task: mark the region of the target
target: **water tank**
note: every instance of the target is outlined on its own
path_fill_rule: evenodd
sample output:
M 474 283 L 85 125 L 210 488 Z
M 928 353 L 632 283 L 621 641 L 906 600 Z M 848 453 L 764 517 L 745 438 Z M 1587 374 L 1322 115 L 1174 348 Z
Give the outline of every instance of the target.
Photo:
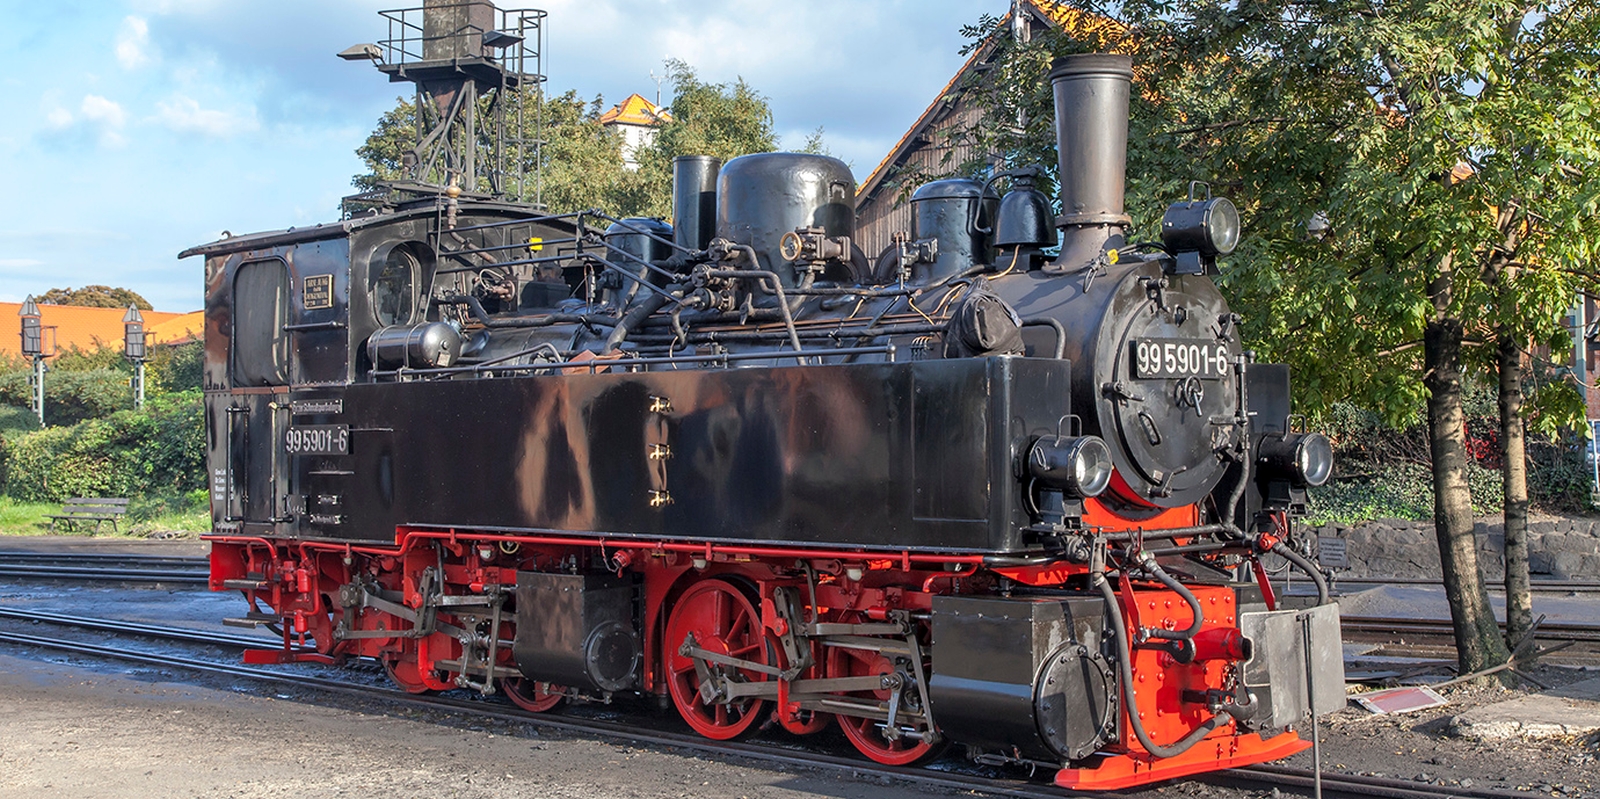
M 937 256 L 934 263 L 917 263 L 912 270 L 912 282 L 937 282 L 977 266 L 993 264 L 993 235 L 982 230 L 992 227 L 999 198 L 991 191 L 985 197 L 983 183 L 974 179 L 954 178 L 934 181 L 920 185 L 911 198 L 913 218 L 913 239 L 938 238 Z
M 762 153 L 735 158 L 722 167 L 718 181 L 717 236 L 754 248 L 761 268 L 776 272 L 787 287 L 796 284 L 796 268 L 779 253 L 781 236 L 798 228 L 821 227 L 827 237 L 855 237 L 855 181 L 848 166 L 838 159 L 819 155 L 788 153 Z
M 610 225 L 604 235 L 607 246 L 606 260 L 626 270 L 635 277 L 661 284 L 665 282 L 662 276 L 649 270 L 644 262 L 658 263 L 671 257 L 674 228 L 658 218 L 630 217 Z M 606 289 L 606 301 L 624 305 L 640 291 L 639 283 L 608 268 L 600 281 Z

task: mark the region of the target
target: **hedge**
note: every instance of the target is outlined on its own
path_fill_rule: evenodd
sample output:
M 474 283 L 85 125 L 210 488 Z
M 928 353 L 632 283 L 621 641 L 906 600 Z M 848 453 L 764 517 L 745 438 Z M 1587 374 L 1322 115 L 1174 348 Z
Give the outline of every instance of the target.
M 10 440 L 5 465 L 10 478 L 4 483 L 5 494 L 19 501 L 58 502 L 76 496 L 110 496 L 131 497 L 181 494 L 206 487 L 204 417 L 200 391 L 189 391 L 150 399 L 143 411 L 127 410 L 68 426 L 47 428 Z

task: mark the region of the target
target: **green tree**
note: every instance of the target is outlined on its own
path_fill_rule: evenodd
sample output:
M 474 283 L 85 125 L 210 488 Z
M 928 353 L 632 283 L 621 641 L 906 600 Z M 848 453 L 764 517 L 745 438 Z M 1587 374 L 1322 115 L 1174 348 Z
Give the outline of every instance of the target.
M 626 187 L 630 177 L 623 167 L 620 137 L 598 124 L 600 100 L 585 104 L 572 90 L 543 100 L 544 129 L 539 135 L 545 142 L 540 151 L 542 178 L 541 199 L 552 212 L 563 213 L 595 207 L 613 213 L 633 213 L 629 204 L 634 193 Z M 365 191 L 383 181 L 405 178 L 403 159 L 417 141 L 415 105 L 405 98 L 398 98 L 396 107 L 381 116 L 375 129 L 356 152 L 370 171 L 352 179 L 353 185 Z M 523 115 L 530 127 L 525 136 L 533 137 L 532 121 L 538 117 L 538 108 Z M 533 189 L 530 185 L 525 200 L 533 200 Z M 530 95 L 528 103 L 540 102 Z
M 1085 0 L 1073 4 L 1121 24 L 1102 27 L 1098 43 L 1049 35 L 1024 48 L 1000 40 L 1003 68 L 1035 71 L 1054 54 L 1110 44 L 1136 54 L 1138 90 L 1131 124 L 1129 206 L 1144 238 L 1153 232 L 1161 208 L 1195 178 L 1234 198 L 1246 220 L 1247 239 L 1227 265 L 1223 284 L 1248 321 L 1244 331 L 1264 357 L 1293 364 L 1299 401 L 1314 409 L 1348 397 L 1400 420 L 1426 406 L 1434 483 L 1434 514 L 1463 672 L 1495 664 L 1507 655 L 1476 566 L 1460 392 L 1463 374 L 1492 374 L 1502 336 L 1517 350 L 1560 339 L 1559 313 L 1586 282 L 1600 239 L 1591 222 L 1600 203 L 1600 126 L 1594 107 L 1600 64 L 1600 13 L 1592 3 L 1274 0 L 1241 4 L 1211 0 Z M 1047 86 L 990 93 L 989 140 L 1002 153 L 1010 142 L 1038 141 L 1049 119 Z M 1331 223 L 1324 235 L 1307 235 L 1312 218 Z M 1553 397 L 1545 407 L 1576 406 Z M 1572 420 L 1552 412 L 1546 424 Z
M 702 81 L 692 67 L 682 61 L 668 60 L 667 71 L 672 82 L 674 95 L 670 108 L 672 120 L 661 127 L 652 145 L 641 149 L 637 156 L 639 162 L 638 179 L 633 185 L 635 203 L 642 215 L 668 217 L 671 210 L 672 159 L 685 155 L 710 155 L 725 161 L 743 155 L 777 150 L 778 143 L 770 102 L 741 77 L 731 84 L 713 84 Z M 807 144 L 817 150 L 824 149 L 820 128 Z
M 87 285 L 80 289 L 66 288 L 53 288 L 39 295 L 35 299 L 41 304 L 99 307 L 126 308 L 131 304 L 144 311 L 154 310 L 150 303 L 137 293 L 125 288 L 96 285 Z
M 706 84 L 684 62 L 670 61 L 668 67 L 673 86 L 672 121 L 662 125 L 654 142 L 637 152 L 638 170 L 628 170 L 623 163 L 621 137 L 598 123 L 604 105 L 599 97 L 587 104 L 572 91 L 544 99 L 540 156 L 541 184 L 540 200 L 553 212 L 562 213 L 594 208 L 619 216 L 671 216 L 672 159 L 680 155 L 713 155 L 726 160 L 743 154 L 772 151 L 778 146 L 769 102 L 741 78 L 732 84 Z M 414 103 L 399 97 L 396 107 L 385 113 L 357 153 L 370 170 L 351 181 L 362 190 L 372 189 L 380 182 L 404 177 L 403 160 L 418 138 Z M 820 127 L 806 142 L 807 152 L 826 152 Z M 538 115 L 531 111 L 524 115 L 530 126 Z M 531 186 L 524 200 L 533 200 Z M 523 135 L 533 137 L 531 128 Z

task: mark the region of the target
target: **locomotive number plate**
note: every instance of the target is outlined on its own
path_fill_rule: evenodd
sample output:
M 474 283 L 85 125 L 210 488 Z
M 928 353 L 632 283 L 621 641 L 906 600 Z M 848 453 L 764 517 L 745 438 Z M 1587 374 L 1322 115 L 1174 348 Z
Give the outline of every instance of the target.
M 349 427 L 345 425 L 304 425 L 287 428 L 284 439 L 285 451 L 292 455 L 347 455 L 349 451 Z
M 1220 379 L 1230 375 L 1230 355 L 1226 344 L 1214 342 L 1201 342 L 1187 339 L 1154 338 L 1131 341 L 1133 377 L 1144 379 L 1185 378 Z

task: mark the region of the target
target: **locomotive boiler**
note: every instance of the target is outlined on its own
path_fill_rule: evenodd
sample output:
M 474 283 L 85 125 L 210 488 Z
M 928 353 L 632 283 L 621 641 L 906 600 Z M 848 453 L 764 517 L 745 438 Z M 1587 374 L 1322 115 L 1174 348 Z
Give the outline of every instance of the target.
M 1343 705 L 1337 616 L 1316 568 L 1286 543 L 1308 487 L 1326 481 L 1332 458 L 1322 436 L 1291 430 L 1287 368 L 1254 362 L 1212 277 L 1240 236 L 1237 212 L 1199 187 L 1167 210 L 1160 243 L 1130 244 L 1122 190 L 1131 64 L 1127 56 L 1084 54 L 1054 64 L 1061 214 L 1031 184 L 1031 172 L 929 182 L 911 196 L 915 225 L 883 253 L 863 253 L 854 240 L 854 179 L 845 163 L 823 156 L 779 153 L 676 161 L 672 220 L 615 219 L 597 211 L 558 215 L 448 185 L 414 185 L 396 201 L 333 224 L 224 239 L 183 253 L 206 257 L 206 425 L 213 511 L 211 588 L 244 593 L 250 610 L 233 624 L 283 624 L 284 647 L 246 656 L 270 663 L 374 658 L 406 689 L 499 692 L 531 712 L 631 693 L 661 697 L 698 733 L 725 740 L 771 724 L 804 736 L 836 724 L 859 751 L 879 763 L 912 764 L 955 742 L 982 762 L 1045 765 L 1066 788 L 1115 788 L 1283 757 L 1309 746 L 1295 732 L 1310 715 Z M 1323 591 L 1312 609 L 1280 608 L 1260 563 L 1271 552 L 1308 573 Z

